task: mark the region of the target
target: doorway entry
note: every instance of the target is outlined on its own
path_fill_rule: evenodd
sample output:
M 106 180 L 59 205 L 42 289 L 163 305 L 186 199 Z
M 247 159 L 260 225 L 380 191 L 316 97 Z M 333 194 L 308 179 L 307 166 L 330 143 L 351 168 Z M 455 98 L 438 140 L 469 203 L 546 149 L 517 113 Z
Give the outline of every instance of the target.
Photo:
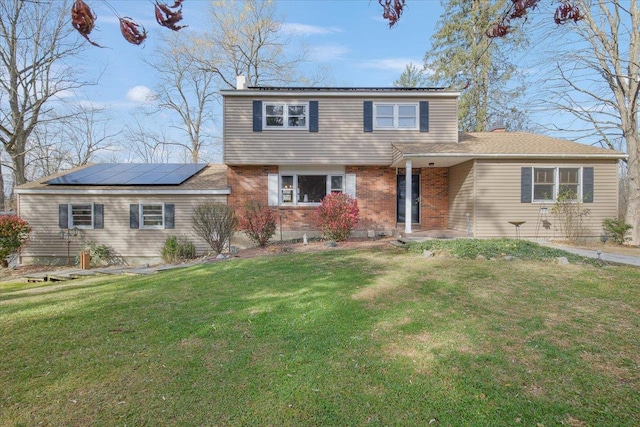
M 412 174 L 411 183 L 411 222 L 414 224 L 420 224 L 420 175 Z M 397 223 L 405 223 L 406 203 L 405 205 L 406 193 L 406 175 L 397 175 Z

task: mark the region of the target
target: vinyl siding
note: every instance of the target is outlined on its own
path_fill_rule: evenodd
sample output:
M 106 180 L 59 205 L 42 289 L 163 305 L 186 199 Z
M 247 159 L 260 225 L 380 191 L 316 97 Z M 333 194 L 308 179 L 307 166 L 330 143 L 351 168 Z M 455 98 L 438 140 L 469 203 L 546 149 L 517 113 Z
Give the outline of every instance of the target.
M 258 99 L 263 101 L 300 102 L 319 100 L 319 132 L 311 132 L 304 130 L 262 130 L 262 132 L 253 132 L 252 102 L 255 98 L 226 95 L 224 101 L 224 163 L 231 165 L 273 164 L 284 165 L 335 164 L 347 165 L 391 165 L 392 152 L 391 143 L 456 143 L 458 138 L 457 121 L 457 102 L 456 98 L 408 98 L 391 98 L 377 99 L 370 97 L 315 97 L 280 98 L 266 94 Z M 418 130 L 391 130 L 363 132 L 363 104 L 365 100 L 384 103 L 429 101 L 429 132 L 422 133 Z
M 465 231 L 467 230 L 467 219 L 466 214 L 469 213 L 474 219 L 474 161 L 469 161 L 464 163 L 451 167 L 449 171 L 449 211 L 448 228 Z M 473 222 L 472 224 L 472 232 L 473 230 Z
M 133 196 L 76 196 L 41 194 L 20 194 L 19 199 L 19 214 L 31 224 L 33 231 L 29 241 L 21 253 L 23 263 L 54 263 L 56 258 L 67 258 L 67 242 L 60 238 L 58 222 L 58 205 L 69 203 L 95 203 L 104 205 L 104 229 L 81 230 L 78 238 L 73 238 L 70 247 L 71 258 L 73 263 L 82 241 L 89 240 L 112 247 L 116 255 L 136 261 L 144 260 L 153 261 L 159 260 L 165 239 L 169 236 L 186 236 L 196 244 L 199 255 L 211 250 L 208 245 L 195 236 L 191 226 L 191 218 L 195 207 L 206 202 L 215 202 L 226 203 L 226 196 L 212 196 L 180 195 L 139 197 Z M 175 229 L 131 229 L 129 219 L 129 205 L 136 203 L 173 203 L 175 207 Z
M 594 167 L 594 203 L 584 203 L 584 207 L 591 211 L 587 223 L 589 235 L 596 237 L 602 234 L 602 219 L 617 217 L 618 211 L 618 197 L 617 164 L 615 160 L 588 161 L 569 161 L 571 160 L 518 162 L 510 161 L 484 161 L 478 160 L 475 164 L 476 190 L 475 237 L 515 236 L 515 226 L 508 221 L 527 221 L 520 227 L 521 237 L 546 238 L 561 238 L 562 236 L 557 228 L 556 220 L 551 212 L 552 203 L 521 203 L 520 182 L 521 168 L 542 166 L 555 167 Z M 539 214 L 542 207 L 549 209 L 546 219 Z

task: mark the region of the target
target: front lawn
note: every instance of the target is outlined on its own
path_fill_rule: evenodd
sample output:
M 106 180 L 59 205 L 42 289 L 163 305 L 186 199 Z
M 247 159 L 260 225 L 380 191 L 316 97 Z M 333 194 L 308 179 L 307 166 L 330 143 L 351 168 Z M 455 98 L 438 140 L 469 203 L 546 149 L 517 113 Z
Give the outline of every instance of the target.
M 640 270 L 626 267 L 603 268 L 591 265 L 559 265 L 550 261 L 498 261 L 423 257 L 419 254 L 384 248 L 266 256 L 261 258 L 227 261 L 143 277 L 100 278 L 54 285 L 0 284 L 0 426 L 151 426 L 244 425 L 267 426 L 427 426 L 535 426 L 640 425 Z

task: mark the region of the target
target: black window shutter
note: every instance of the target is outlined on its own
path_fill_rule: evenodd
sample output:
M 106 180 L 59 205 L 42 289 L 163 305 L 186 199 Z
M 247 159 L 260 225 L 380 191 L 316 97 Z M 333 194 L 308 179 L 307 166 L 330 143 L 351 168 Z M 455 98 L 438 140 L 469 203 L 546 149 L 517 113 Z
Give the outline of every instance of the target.
M 67 229 L 69 224 L 68 218 L 68 214 L 69 210 L 68 204 L 59 204 L 59 228 L 63 229 Z
M 139 227 L 139 205 L 137 204 L 130 204 L 130 228 L 133 229 L 138 229 Z
M 261 132 L 262 130 L 262 101 L 253 100 L 253 131 L 256 132 Z
M 319 128 L 319 120 L 318 101 L 309 101 L 309 132 L 318 132 Z
M 363 122 L 364 132 L 373 132 L 373 101 L 364 101 L 363 106 Z
M 174 229 L 175 227 L 175 205 L 173 204 L 168 204 L 168 203 L 164 205 L 164 221 L 165 229 Z
M 419 122 L 420 132 L 429 132 L 429 101 L 419 101 Z
M 593 203 L 594 199 L 594 167 L 583 167 L 583 203 Z
M 532 203 L 532 167 L 521 167 L 521 203 Z
M 94 207 L 94 229 L 103 229 L 104 227 L 104 205 L 102 204 L 95 204 Z

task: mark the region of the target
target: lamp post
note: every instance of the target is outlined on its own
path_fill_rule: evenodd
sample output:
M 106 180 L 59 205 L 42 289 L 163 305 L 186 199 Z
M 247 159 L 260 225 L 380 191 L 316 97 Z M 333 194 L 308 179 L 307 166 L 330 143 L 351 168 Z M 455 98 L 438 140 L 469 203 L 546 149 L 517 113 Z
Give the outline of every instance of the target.
M 78 235 L 78 228 L 76 227 L 71 228 L 73 229 L 68 229 L 70 228 L 60 230 L 60 238 L 65 239 L 67 243 L 67 266 L 71 265 L 70 264 L 70 243 L 72 239 L 72 237 L 77 237 Z

